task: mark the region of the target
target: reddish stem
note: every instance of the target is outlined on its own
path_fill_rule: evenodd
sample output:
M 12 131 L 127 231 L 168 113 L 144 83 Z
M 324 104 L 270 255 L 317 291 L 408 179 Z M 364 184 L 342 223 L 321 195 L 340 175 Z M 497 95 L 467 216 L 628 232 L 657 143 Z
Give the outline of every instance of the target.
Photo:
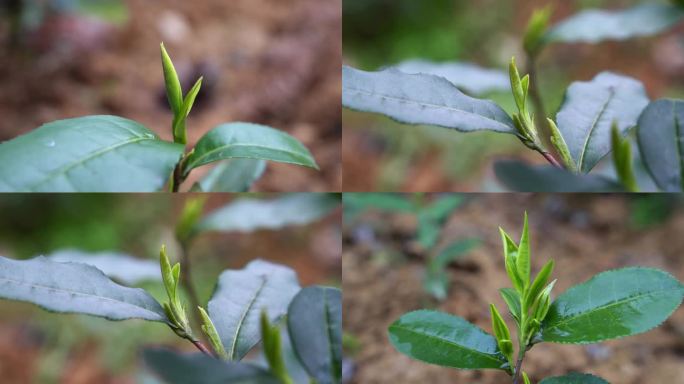
M 539 150 L 540 154 L 551 164 L 556 167 L 561 169 L 565 169 L 564 168 L 555 158 L 552 154 L 543 150 Z
M 197 340 L 191 340 L 192 343 L 203 353 L 208 356 L 216 358 L 212 351 L 209 350 L 201 341 Z

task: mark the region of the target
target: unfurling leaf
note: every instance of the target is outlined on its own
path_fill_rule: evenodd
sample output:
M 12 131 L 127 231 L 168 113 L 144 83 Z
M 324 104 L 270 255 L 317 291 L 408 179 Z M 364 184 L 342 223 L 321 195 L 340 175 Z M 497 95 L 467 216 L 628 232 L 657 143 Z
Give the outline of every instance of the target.
M 412 358 L 425 362 L 438 365 L 464 369 L 479 369 L 490 368 L 508 370 L 509 364 L 506 358 L 499 349 L 495 338 L 481 329 L 462 318 L 437 311 L 421 310 L 404 314 L 389 327 L 390 340 L 396 349 Z
M 523 293 L 525 285 L 524 281 L 520 275 L 517 268 L 517 259 L 519 250 L 518 246 L 502 228 L 499 228 L 504 249 L 504 253 L 505 267 L 508 275 L 515 289 L 521 294 Z
M 552 304 L 542 325 L 541 334 L 543 341 L 566 343 L 592 343 L 646 332 L 662 323 L 681 303 L 684 296 L 684 286 L 669 274 L 660 270 L 643 268 L 627 268 L 600 273 L 586 282 L 571 288 L 557 298 Z
M 554 260 L 549 260 L 540 271 L 534 280 L 526 294 L 524 302 L 526 303 L 525 308 L 530 308 L 533 303 L 537 300 L 553 271 L 554 265 Z
M 492 320 L 492 326 L 499 348 L 502 353 L 508 360 L 510 365 L 513 366 L 513 350 L 510 332 L 504 320 L 494 305 L 495 304 L 490 304 L 490 312 Z
M 550 139 L 551 143 L 556 150 L 560 156 L 564 166 L 569 171 L 575 173 L 577 172 L 577 167 L 573 160 L 566 142 L 556 124 L 552 119 L 547 118 L 548 125 L 550 130 Z
M 499 290 L 499 291 L 509 310 L 509 311 L 518 324 L 520 323 L 521 315 L 521 299 L 520 295 L 517 290 L 510 288 L 503 288 Z
M 217 355 L 223 360 L 229 360 L 228 356 L 218 334 L 218 333 L 211 319 L 207 313 L 202 307 L 198 307 L 199 312 L 202 320 L 201 328 L 207 337 Z
M 526 52 L 532 57 L 536 56 L 543 43 L 543 38 L 549 26 L 549 22 L 551 14 L 551 7 L 548 6 L 541 9 L 535 10 L 530 19 L 527 26 L 523 41 L 523 45 Z
M 160 44 L 161 52 L 161 58 L 167 97 L 171 108 L 176 116 L 181 110 L 183 102 L 182 89 L 177 73 L 170 57 L 167 52 L 163 43 Z

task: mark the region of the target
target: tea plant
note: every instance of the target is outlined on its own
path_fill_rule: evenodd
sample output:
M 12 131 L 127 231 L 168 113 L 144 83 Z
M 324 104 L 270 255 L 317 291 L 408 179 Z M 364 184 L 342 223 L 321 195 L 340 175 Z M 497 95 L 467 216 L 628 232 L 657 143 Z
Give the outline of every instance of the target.
M 543 95 L 539 92 L 536 71 L 537 57 L 545 46 L 555 42 L 595 42 L 650 35 L 664 31 L 684 19 L 684 4 L 679 0 L 670 5 L 649 4 L 617 12 L 585 11 L 551 28 L 549 24 L 550 10 L 537 11 L 532 17 L 523 39 L 528 74 L 521 77 L 514 58 L 510 62 L 508 76 L 495 70 L 488 70 L 467 64 L 436 64 L 423 61 L 411 61 L 377 72 L 367 72 L 345 66 L 343 70 L 343 106 L 354 110 L 383 114 L 401 123 L 432 125 L 465 132 L 490 131 L 515 135 L 526 147 L 541 154 L 552 166 L 548 167 L 531 166 L 520 162 L 502 161 L 495 165 L 496 176 L 511 189 L 526 191 L 637 191 L 656 187 L 664 191 L 681 191 L 684 185 L 681 141 L 684 137 L 679 127 L 684 119 L 684 101 L 672 99 L 649 100 L 642 82 L 626 76 L 609 72 L 600 73 L 591 81 L 571 83 L 555 120 L 547 118 Z M 469 96 L 503 88 L 511 89 L 517 112 L 510 115 L 494 102 Z M 598 172 L 590 173 L 611 151 L 615 176 L 606 176 Z M 631 140 L 627 137 L 635 126 L 639 157 L 633 158 Z M 652 180 L 638 172 L 645 166 Z
M 117 116 L 90 116 L 51 122 L 28 133 L 0 145 L 0 191 L 15 192 L 48 192 L 57 191 L 74 192 L 97 191 L 161 191 L 167 184 L 169 190 L 176 192 L 195 168 L 223 161 L 191 189 L 198 191 L 215 191 L 238 192 L 247 190 L 262 174 L 267 160 L 294 164 L 317 169 L 316 162 L 302 143 L 286 133 L 266 126 L 239 122 L 222 124 L 212 129 L 199 139 L 191 150 L 186 150 L 187 138 L 186 121 L 202 83 L 201 77 L 184 96 L 178 76 L 170 58 L 162 43 L 161 54 L 167 96 L 173 115 L 171 127 L 173 142 L 162 141 L 155 133 L 137 122 Z
M 438 311 L 420 310 L 404 314 L 389 327 L 389 339 L 396 349 L 412 358 L 432 364 L 463 369 L 499 369 L 508 374 L 514 384 L 531 383 L 523 368 L 523 362 L 528 352 L 536 345 L 543 342 L 586 344 L 643 333 L 661 324 L 679 307 L 684 297 L 684 286 L 668 273 L 656 269 L 631 267 L 603 272 L 583 283 L 569 289 L 554 300 L 550 296 L 556 280 L 550 281 L 554 266 L 554 260 L 549 260 L 532 280 L 530 259 L 531 249 L 526 214 L 520 243 L 515 243 L 507 233 L 500 229 L 503 244 L 505 269 L 513 287 L 500 289 L 501 296 L 514 322 L 514 335 L 494 304 L 490 304 L 493 336 L 462 318 Z M 541 383 L 607 383 L 593 375 L 571 374 L 564 376 L 544 379 Z M 517 341 L 517 355 L 513 347 Z
M 440 247 L 440 239 L 443 235 L 443 228 L 447 219 L 463 202 L 463 197 L 458 195 L 451 195 L 441 196 L 432 201 L 428 201 L 423 194 L 416 194 L 412 197 L 393 194 L 367 193 L 346 193 L 344 197 L 345 219 L 350 220 L 362 211 L 370 209 L 377 209 L 382 211 L 415 215 L 417 223 L 417 229 L 416 238 L 422 250 L 427 254 L 428 258 L 423 284 L 426 291 L 437 300 L 445 300 L 451 283 L 447 269 L 449 265 L 469 252 L 480 244 L 479 239 L 469 238 L 456 240 Z

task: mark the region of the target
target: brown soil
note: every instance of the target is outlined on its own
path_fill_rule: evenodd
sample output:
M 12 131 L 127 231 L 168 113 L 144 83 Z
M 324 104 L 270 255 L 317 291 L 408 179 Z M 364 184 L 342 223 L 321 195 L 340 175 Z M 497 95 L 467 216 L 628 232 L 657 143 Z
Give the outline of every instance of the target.
M 340 120 L 341 0 L 322 1 L 308 0 L 242 0 L 164 1 L 126 0 L 131 18 L 124 26 L 113 26 L 72 16 L 51 17 L 39 30 L 26 34 L 23 49 L 10 51 L 6 43 L 7 31 L 0 27 L 0 124 L 0 141 L 10 139 L 52 120 L 91 114 L 116 114 L 139 121 L 170 140 L 170 114 L 164 98 L 162 74 L 159 59 L 159 42 L 164 41 L 175 63 L 186 91 L 200 74 L 205 77 L 202 90 L 188 123 L 190 144 L 219 123 L 233 121 L 246 121 L 267 124 L 286 131 L 298 138 L 311 150 L 321 168 L 320 172 L 289 165 L 273 164 L 253 189 L 260 191 L 339 191 L 341 187 L 340 142 L 341 135 Z
M 487 330 L 491 329 L 488 307 L 489 302 L 506 308 L 496 289 L 509 285 L 502 263 L 500 239 L 497 228 L 499 224 L 514 236 L 519 236 L 523 209 L 529 211 L 533 246 L 533 268 L 538 270 L 549 257 L 556 260 L 557 294 L 603 270 L 633 265 L 656 267 L 669 271 L 680 280 L 684 280 L 684 239 L 680 236 L 684 222 L 684 212 L 678 209 L 667 222 L 648 230 L 637 230 L 629 226 L 627 200 L 620 196 L 474 195 L 468 204 L 453 215 L 445 227 L 444 238 L 448 240 L 469 237 L 480 237 L 484 244 L 453 265 L 450 271 L 453 282 L 448 299 L 442 303 L 435 303 L 422 291 L 423 256 L 409 240 L 416 223 L 409 217 L 368 214 L 346 229 L 343 258 L 344 294 L 344 331 L 358 338 L 362 347 L 352 356 L 357 369 L 352 383 L 462 383 L 497 384 L 508 382 L 505 373 L 490 371 L 462 371 L 434 366 L 412 360 L 396 351 L 388 342 L 386 327 L 403 313 L 422 308 L 435 308 L 461 316 Z M 645 334 L 599 344 L 584 346 L 540 344 L 529 353 L 524 366 L 534 383 L 548 376 L 574 371 L 595 373 L 614 383 L 674 383 L 684 376 L 684 310 L 680 308 L 664 325 Z M 386 258 L 390 252 L 406 255 L 404 262 Z

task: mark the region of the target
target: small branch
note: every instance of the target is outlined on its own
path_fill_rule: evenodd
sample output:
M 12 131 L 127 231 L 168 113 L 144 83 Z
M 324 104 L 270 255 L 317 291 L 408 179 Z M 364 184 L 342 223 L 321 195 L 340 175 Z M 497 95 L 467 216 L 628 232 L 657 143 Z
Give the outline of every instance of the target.
M 212 357 L 216 358 L 216 357 L 213 352 L 206 347 L 201 341 L 197 340 L 190 340 L 196 348 L 206 355 Z
M 513 384 L 521 384 L 522 376 L 522 367 L 525 354 L 525 349 L 521 349 L 516 366 L 515 371 L 515 375 L 513 380 Z
M 537 150 L 549 163 L 558 168 L 562 169 L 566 168 L 563 165 L 558 162 L 552 154 L 542 149 Z

